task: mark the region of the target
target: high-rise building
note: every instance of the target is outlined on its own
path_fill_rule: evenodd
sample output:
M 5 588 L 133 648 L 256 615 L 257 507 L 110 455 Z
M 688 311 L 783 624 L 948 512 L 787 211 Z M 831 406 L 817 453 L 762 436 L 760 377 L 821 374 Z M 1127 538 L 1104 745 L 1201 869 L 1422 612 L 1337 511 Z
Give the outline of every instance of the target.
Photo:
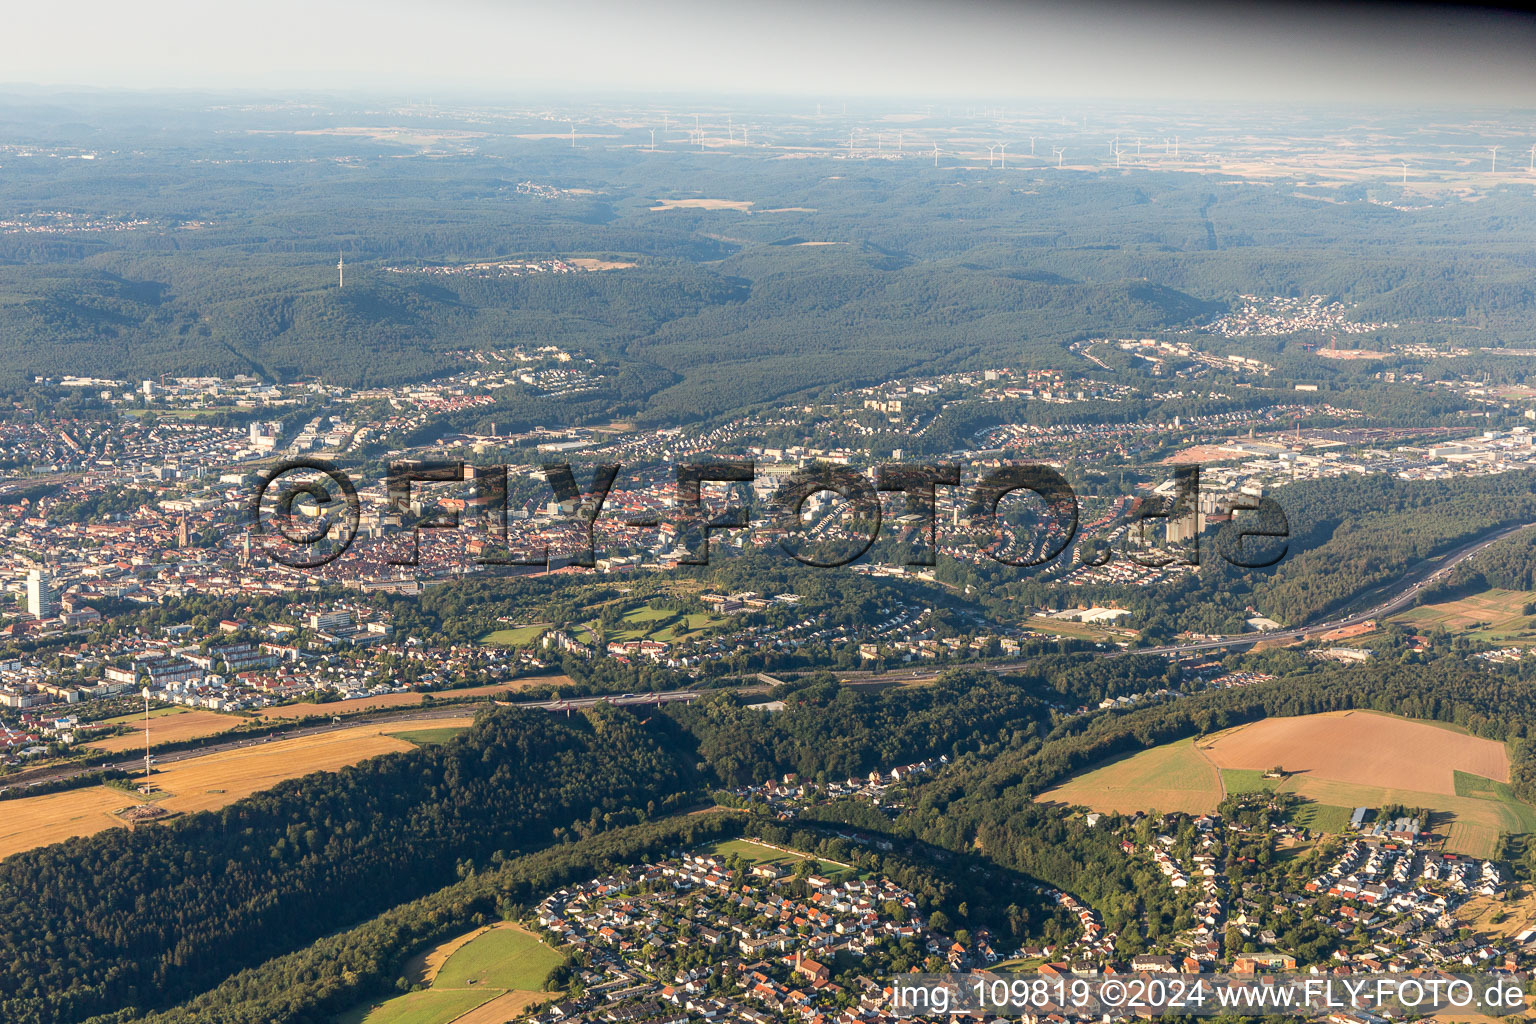
M 56 600 L 51 577 L 46 570 L 33 569 L 28 572 L 26 583 L 27 612 L 38 620 L 54 617 L 57 611 Z

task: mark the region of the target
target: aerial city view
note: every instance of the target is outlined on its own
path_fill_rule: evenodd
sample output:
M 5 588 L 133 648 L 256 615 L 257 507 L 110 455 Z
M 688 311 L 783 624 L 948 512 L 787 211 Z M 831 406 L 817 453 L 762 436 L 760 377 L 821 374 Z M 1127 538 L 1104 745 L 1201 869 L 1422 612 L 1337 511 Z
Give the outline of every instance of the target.
M 128 7 L 21 11 L 0 88 L 0 973 L 0 1024 L 808 1024 L 1175 1019 L 1479 1022 L 1529 1017 L 1536 970 L 1536 19 L 1491 7 L 853 4 L 844 7 L 474 3 Z

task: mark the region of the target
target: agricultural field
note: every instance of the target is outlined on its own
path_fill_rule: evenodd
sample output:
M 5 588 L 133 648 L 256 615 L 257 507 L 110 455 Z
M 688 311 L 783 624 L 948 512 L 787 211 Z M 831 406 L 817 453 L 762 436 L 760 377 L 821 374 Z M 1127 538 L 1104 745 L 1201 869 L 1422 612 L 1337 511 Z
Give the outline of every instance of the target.
M 93 834 L 124 823 L 114 815 L 117 811 L 141 802 L 136 796 L 104 785 L 40 796 L 14 799 L 0 803 L 0 857 L 79 836 Z
M 728 200 L 709 198 L 690 198 L 686 199 L 657 199 L 657 205 L 648 208 L 653 211 L 662 211 L 682 209 L 689 210 L 723 210 L 748 211 L 754 205 L 753 201 Z
M 149 721 L 150 743 L 155 744 L 180 741 L 214 735 L 228 730 L 249 720 L 241 716 L 221 714 L 213 711 L 172 708 L 161 709 L 161 713 L 152 712 Z M 142 751 L 144 743 L 144 717 L 131 715 L 112 720 L 113 724 L 128 724 L 134 731 L 85 744 L 89 748 L 113 752 L 136 750 Z
M 1222 798 L 1221 778 L 1216 768 L 1196 748 L 1193 740 L 1188 739 L 1156 747 L 1109 763 L 1078 776 L 1040 795 L 1041 802 L 1087 806 L 1103 812 L 1130 813 L 1139 810 L 1166 813 L 1181 812 L 1195 814 L 1214 811 Z
M 154 774 L 153 783 L 168 795 L 156 799 L 158 805 L 172 811 L 190 812 L 217 808 L 283 781 L 316 771 L 331 771 L 383 754 L 412 749 L 410 741 L 386 734 L 385 728 L 398 731 L 398 722 L 387 726 L 375 725 L 344 728 L 289 740 L 280 740 L 168 764 Z M 473 724 L 469 717 L 459 720 L 433 720 L 433 728 Z
M 412 741 L 385 732 L 406 722 L 341 729 L 292 739 L 273 741 L 163 764 L 151 778 L 158 791 L 147 798 L 105 785 L 33 797 L 21 797 L 0 803 L 6 824 L 0 830 L 0 857 L 125 824 L 115 813 L 138 803 L 152 802 L 176 814 L 219 808 L 284 780 L 319 771 L 332 771 L 377 755 L 412 749 Z M 468 727 L 472 718 L 431 720 L 432 731 Z
M 542 990 L 551 972 L 565 961 L 563 956 L 525 928 L 505 921 L 461 936 L 419 955 L 407 964 L 405 975 L 412 983 L 430 985 L 428 989 L 358 1007 L 339 1019 L 339 1024 L 500 1024 L 521 1015 L 530 1005 L 558 998 L 558 994 Z
M 1455 771 L 1508 783 L 1509 761 L 1503 744 L 1435 724 L 1364 711 L 1354 711 L 1284 718 L 1270 718 L 1202 739 L 1200 745 L 1214 764 L 1223 769 L 1263 770 L 1273 766 L 1335 782 L 1368 786 L 1381 786 L 1455 796 Z
M 1389 620 L 1418 631 L 1440 628 L 1468 635 L 1490 643 L 1509 644 L 1536 643 L 1536 616 L 1526 616 L 1522 610 L 1527 603 L 1536 602 L 1536 593 L 1494 588 L 1443 603 L 1421 605 L 1397 614 Z
M 1322 832 L 1342 832 L 1354 807 L 1398 804 L 1428 808 L 1437 813 L 1430 827 L 1446 836 L 1447 849 L 1489 857 L 1501 833 L 1536 833 L 1536 810 L 1514 799 L 1508 785 L 1509 763 L 1503 744 L 1475 737 L 1444 723 L 1420 722 L 1372 712 L 1355 711 L 1287 718 L 1271 718 L 1206 737 L 1163 745 L 1089 770 L 1041 795 L 1041 801 L 1082 805 L 1106 812 L 1128 813 L 1137 810 L 1196 813 L 1214 810 L 1226 794 L 1268 791 L 1292 793 L 1308 800 L 1292 819 L 1298 825 Z M 1284 779 L 1264 779 L 1265 772 L 1275 766 L 1286 770 Z

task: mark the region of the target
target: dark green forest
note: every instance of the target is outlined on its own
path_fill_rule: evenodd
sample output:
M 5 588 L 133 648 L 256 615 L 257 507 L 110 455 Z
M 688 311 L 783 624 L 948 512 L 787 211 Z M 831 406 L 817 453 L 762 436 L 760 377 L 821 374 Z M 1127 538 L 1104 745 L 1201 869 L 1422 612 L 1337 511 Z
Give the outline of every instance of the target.
M 1241 295 L 1325 295 L 1352 305 L 1359 319 L 1400 322 L 1403 339 L 1502 347 L 1536 341 L 1528 315 L 1534 292 L 1528 257 L 1536 232 L 1527 197 L 1499 189 L 1470 205 L 1441 202 L 1409 214 L 1382 206 L 1366 188 L 1341 188 L 1336 201 L 1318 203 L 1287 182 L 1259 183 L 1149 170 L 1130 176 L 1030 168 L 1004 176 L 913 161 L 855 162 L 814 155 L 791 161 L 668 150 L 643 154 L 625 142 L 574 149 L 516 137 L 543 122 L 509 116 L 496 131 L 471 118 L 475 148 L 427 157 L 387 140 L 323 133 L 363 114 L 186 109 L 150 143 L 127 127 L 155 117 L 141 105 L 118 111 L 83 101 L 72 122 L 19 101 L 0 121 L 12 136 L 65 147 L 135 140 L 91 159 L 14 164 L 0 183 L 0 214 L 28 217 L 40 211 L 145 221 L 132 231 L 0 232 L 0 365 L 8 383 L 65 372 L 110 377 L 254 373 L 272 381 L 314 377 L 357 387 L 422 379 L 454 367 L 446 351 L 537 343 L 580 349 L 628 374 L 618 392 L 560 414 L 511 400 L 492 414 L 514 424 L 597 420 L 605 410 L 659 424 L 715 417 L 825 387 L 877 382 L 905 373 L 994 366 L 1085 368 L 1063 345 L 1079 337 L 1159 335 L 1230 309 Z M 495 279 L 388 272 L 503 258 L 608 257 L 636 264 L 625 270 Z M 1299 338 L 1221 344 L 1279 362 L 1285 375 L 1349 383 L 1360 368 L 1300 357 Z M 700 197 L 752 203 L 745 210 L 652 209 L 658 199 Z M 523 179 L 561 191 L 555 199 L 518 190 Z M 338 251 L 348 260 L 348 286 L 334 287 Z M 187 158 L 199 160 L 196 177 L 181 174 Z

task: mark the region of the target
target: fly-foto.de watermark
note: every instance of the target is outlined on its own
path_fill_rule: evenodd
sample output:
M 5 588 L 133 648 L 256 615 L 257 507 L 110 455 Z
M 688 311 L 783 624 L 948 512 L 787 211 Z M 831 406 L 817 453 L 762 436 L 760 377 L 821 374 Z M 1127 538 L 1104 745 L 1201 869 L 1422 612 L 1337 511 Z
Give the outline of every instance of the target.
M 887 985 L 892 1013 L 899 1018 L 948 1019 L 962 1015 L 1027 1019 L 1052 1014 L 1089 1018 L 1218 1015 L 1283 1015 L 1297 1020 L 1332 1013 L 1360 1013 L 1398 1017 L 1448 1013 L 1503 1015 L 1524 1008 L 1526 996 L 1519 980 L 1508 975 L 1422 972 L 1390 972 L 1343 977 L 1294 973 L 1191 975 L 1136 974 L 1086 977 L 1064 974 L 1002 974 L 982 971 L 968 974 L 912 974 L 895 977 Z
M 909 555 L 908 566 L 933 566 L 938 543 L 940 488 L 955 489 L 977 552 L 1003 565 L 1025 569 L 1054 563 L 1070 550 L 1079 533 L 1080 503 L 1066 476 L 1048 464 L 990 466 L 964 490 L 961 464 L 883 463 L 870 474 L 836 463 L 799 467 L 784 477 L 767 502 L 768 520 L 784 553 L 804 565 L 826 568 L 848 565 L 863 556 L 881 536 L 883 492 L 902 495 L 905 520 L 922 540 Z M 490 543 L 473 561 L 484 566 L 549 567 L 549 548 L 514 544 L 508 537 L 508 466 L 451 461 L 390 463 L 385 483 L 388 508 L 408 549 L 389 564 L 416 565 L 421 530 L 459 529 L 472 508 L 484 521 Z M 325 459 L 303 458 L 284 461 L 262 473 L 246 507 L 249 528 L 272 560 L 293 568 L 316 569 L 341 557 L 358 535 L 362 509 L 357 485 L 346 471 Z M 666 526 L 693 541 L 679 565 L 708 565 L 711 533 L 749 527 L 751 507 L 727 500 L 723 506 L 705 500 L 703 485 L 752 485 L 758 478 L 754 460 L 709 460 L 673 466 L 674 498 L 666 515 L 615 517 L 615 525 L 640 529 Z M 1274 499 L 1244 495 L 1226 505 L 1220 515 L 1231 520 L 1216 534 L 1214 548 L 1223 561 L 1243 569 L 1268 568 L 1285 557 L 1290 524 Z M 593 568 L 596 526 L 623 467 L 617 464 L 592 464 L 590 485 L 583 491 L 571 463 L 549 463 L 541 468 L 556 505 L 573 520 L 583 542 L 567 564 Z M 1199 523 L 1200 466 L 1172 466 L 1172 488 L 1138 502 L 1124 518 L 1129 528 Z M 804 515 L 808 501 L 822 493 L 834 494 L 843 511 L 840 545 L 819 540 Z M 1120 555 L 1145 568 L 1200 564 L 1199 529 L 1186 529 L 1180 554 L 1124 548 Z M 473 497 L 459 510 L 415 514 L 421 484 L 472 484 Z M 999 505 L 1012 494 L 1031 499 L 1032 538 L 1023 544 L 1007 528 Z M 1117 557 L 1112 549 L 1076 552 L 1081 565 L 1103 566 Z

